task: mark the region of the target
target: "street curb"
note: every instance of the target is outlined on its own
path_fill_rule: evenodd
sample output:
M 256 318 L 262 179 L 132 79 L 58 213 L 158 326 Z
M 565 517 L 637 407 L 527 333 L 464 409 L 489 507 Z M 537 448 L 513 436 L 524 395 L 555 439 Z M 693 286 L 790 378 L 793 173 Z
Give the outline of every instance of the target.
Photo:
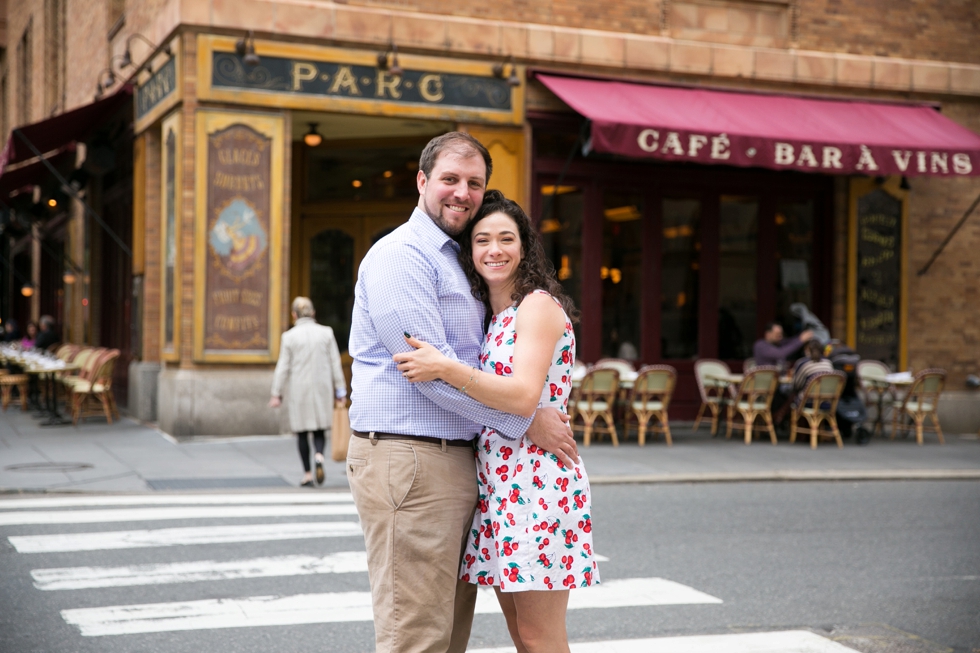
M 783 481 L 810 482 L 839 481 L 885 481 L 908 480 L 980 480 L 980 470 L 944 469 L 919 469 L 911 470 L 784 470 L 753 472 L 663 474 L 619 475 L 615 476 L 601 475 L 588 477 L 591 485 L 633 484 L 696 483 L 766 482 Z

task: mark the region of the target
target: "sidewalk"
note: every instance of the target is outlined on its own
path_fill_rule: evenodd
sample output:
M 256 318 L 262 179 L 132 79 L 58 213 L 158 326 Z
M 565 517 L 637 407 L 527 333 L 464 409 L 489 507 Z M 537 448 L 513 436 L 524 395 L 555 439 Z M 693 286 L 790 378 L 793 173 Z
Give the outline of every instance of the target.
M 303 474 L 294 436 L 258 436 L 235 438 L 192 438 L 179 441 L 127 418 L 110 425 L 97 418 L 74 427 L 42 428 L 35 418 L 12 407 L 0 415 L 0 492 L 128 492 L 237 489 L 287 490 L 297 487 Z M 864 448 L 846 442 L 843 450 L 824 440 L 815 451 L 799 440 L 794 446 L 783 440 L 775 448 L 766 440 L 757 440 L 747 447 L 740 439 L 711 438 L 704 424 L 698 433 L 692 433 L 689 424 L 673 424 L 674 447 L 667 448 L 662 440 L 650 441 L 641 449 L 633 439 L 614 449 L 606 440 L 581 451 L 593 484 L 633 482 L 718 482 L 775 480 L 980 479 L 980 441 L 976 434 L 947 434 L 945 447 L 928 435 L 925 446 L 916 446 L 914 437 L 893 441 L 877 438 Z M 327 460 L 325 489 L 342 490 L 347 488 L 343 464 Z

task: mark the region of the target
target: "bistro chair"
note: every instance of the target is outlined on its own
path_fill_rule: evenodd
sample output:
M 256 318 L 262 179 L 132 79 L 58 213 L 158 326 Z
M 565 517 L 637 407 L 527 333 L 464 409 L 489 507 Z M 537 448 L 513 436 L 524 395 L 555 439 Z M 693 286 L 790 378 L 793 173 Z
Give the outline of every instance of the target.
M 873 360 L 862 360 L 857 363 L 856 372 L 859 393 L 865 406 L 869 408 L 874 408 L 876 412 L 873 435 L 884 429 L 883 414 L 886 400 L 890 395 L 891 399 L 889 405 L 897 400 L 897 395 L 885 377 L 892 372 L 885 363 Z
M 841 371 L 815 373 L 807 382 L 798 404 L 793 406 L 792 411 L 789 442 L 795 443 L 797 433 L 810 435 L 810 448 L 816 449 L 819 436 L 834 437 L 838 447 L 842 448 L 843 444 L 836 421 L 837 404 L 846 381 L 846 375 Z M 798 428 L 798 423 L 801 418 L 807 420 L 808 428 Z M 829 427 L 831 431 L 821 430 L 820 426 L 824 421 Z
M 651 365 L 642 367 L 635 381 L 629 397 L 629 404 L 624 426 L 624 437 L 628 434 L 630 417 L 635 416 L 638 426 L 637 436 L 639 446 L 644 446 L 648 422 L 654 417 L 659 423 L 649 427 L 654 434 L 663 432 L 667 446 L 673 446 L 668 419 L 668 408 L 676 383 L 676 371 L 673 367 L 665 365 Z
M 743 363 L 743 373 L 746 373 L 756 367 L 755 359 L 751 357 L 745 359 Z
M 935 430 L 940 444 L 945 444 L 937 413 L 939 399 L 944 387 L 946 373 L 944 369 L 932 368 L 923 370 L 916 374 L 909 391 L 901 401 L 896 400 L 893 404 L 892 433 L 891 438 L 895 438 L 900 418 L 907 423 L 903 427 L 903 431 L 907 431 L 909 421 L 914 422 L 916 430 L 916 440 L 918 445 L 923 445 L 923 431 L 928 428 L 924 424 L 926 416 L 930 417 L 934 426 L 931 430 Z
M 11 402 L 13 388 L 16 387 L 19 392 L 21 410 L 25 413 L 28 409 L 28 391 L 29 377 L 25 374 L 10 374 L 5 371 L 0 376 L 0 404 L 4 413 Z
M 614 358 L 602 358 L 597 361 L 593 367 L 598 368 L 607 368 L 616 369 L 619 373 L 621 377 L 626 374 L 632 374 L 636 372 L 636 369 L 632 363 L 626 359 Z
M 613 412 L 614 403 L 619 389 L 619 372 L 612 368 L 600 368 L 592 367 L 584 376 L 574 397 L 569 403 L 572 429 L 583 431 L 584 446 L 590 446 L 593 431 L 610 434 L 614 446 L 619 446 Z M 605 423 L 605 427 L 596 426 L 595 421 L 601 417 Z M 577 427 L 574 422 L 578 417 L 582 418 L 583 425 Z
M 76 385 L 90 383 L 97 372 L 100 359 L 106 352 L 106 348 L 83 347 L 76 355 L 72 362 L 79 365 L 79 369 L 67 371 L 60 377 L 61 383 L 65 391 L 66 405 L 70 407 L 72 403 L 72 395 Z
M 77 424 L 78 419 L 86 416 L 100 414 L 97 410 L 88 414 L 83 413 L 86 403 L 93 398 L 98 399 L 101 405 L 102 412 L 110 425 L 114 414 L 117 420 L 119 416 L 112 391 L 112 385 L 115 363 L 121 352 L 117 349 L 103 351 L 98 357 L 97 369 L 90 380 L 80 380 L 75 383 L 72 389 L 71 400 L 71 408 L 73 424 Z
M 779 369 L 773 366 L 758 366 L 744 374 L 744 378 L 733 399 L 728 405 L 726 438 L 730 438 L 736 413 L 743 419 L 745 434 L 745 445 L 751 444 L 753 432 L 764 428 L 769 432 L 772 444 L 777 445 L 771 410 L 772 399 L 778 386 Z M 755 422 L 760 416 L 764 422 L 764 427 L 756 427 Z
M 694 365 L 694 371 L 695 377 L 702 402 L 692 429 L 696 432 L 706 411 L 711 412 L 711 434 L 716 436 L 719 418 L 722 408 L 730 397 L 729 383 L 713 377 L 728 377 L 731 373 L 730 368 L 723 361 L 712 359 L 698 359 Z

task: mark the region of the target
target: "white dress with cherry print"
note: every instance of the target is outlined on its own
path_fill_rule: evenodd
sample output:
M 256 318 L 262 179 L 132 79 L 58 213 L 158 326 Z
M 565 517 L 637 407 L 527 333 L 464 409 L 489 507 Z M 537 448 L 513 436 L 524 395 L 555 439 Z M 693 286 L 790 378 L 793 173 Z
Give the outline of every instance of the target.
M 479 502 L 461 565 L 460 578 L 471 583 L 500 587 L 501 591 L 560 590 L 589 586 L 600 582 L 591 537 L 591 494 L 588 478 L 582 463 L 569 470 L 556 456 L 544 452 L 522 437 L 515 441 L 504 438 L 488 427 L 484 427 L 478 439 L 477 460 Z M 481 356 L 481 368 L 486 372 L 511 377 L 516 334 L 515 323 L 518 307 L 512 306 L 493 316 Z M 554 407 L 566 414 L 574 359 L 574 331 L 566 315 L 565 330 L 555 348 L 552 361 L 538 407 Z

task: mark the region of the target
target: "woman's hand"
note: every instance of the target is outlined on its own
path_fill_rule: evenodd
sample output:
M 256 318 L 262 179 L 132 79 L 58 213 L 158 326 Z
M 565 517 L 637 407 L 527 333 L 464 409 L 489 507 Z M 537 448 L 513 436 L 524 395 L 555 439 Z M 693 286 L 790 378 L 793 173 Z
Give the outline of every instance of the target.
M 405 379 L 412 383 L 430 381 L 442 378 L 445 371 L 445 364 L 450 361 L 445 355 L 429 344 L 406 335 L 406 342 L 416 349 L 415 351 L 397 354 L 392 357 L 397 364 L 397 368 Z

